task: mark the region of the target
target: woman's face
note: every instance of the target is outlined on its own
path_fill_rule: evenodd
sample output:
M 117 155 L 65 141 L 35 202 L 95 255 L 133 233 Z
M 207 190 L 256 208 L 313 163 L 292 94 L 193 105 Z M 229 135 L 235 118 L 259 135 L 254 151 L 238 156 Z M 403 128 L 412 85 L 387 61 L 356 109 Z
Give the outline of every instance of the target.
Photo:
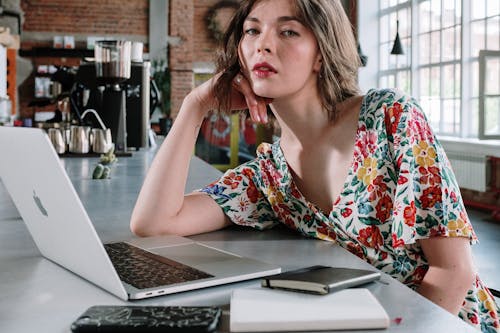
M 292 0 L 263 0 L 256 3 L 247 17 L 243 25 L 243 35 L 239 47 L 239 56 L 243 72 L 250 82 L 256 95 L 275 99 L 289 96 L 309 89 L 316 90 L 316 83 L 318 72 L 321 67 L 321 57 L 319 53 L 316 39 L 313 32 L 300 23 L 295 15 L 295 11 Z

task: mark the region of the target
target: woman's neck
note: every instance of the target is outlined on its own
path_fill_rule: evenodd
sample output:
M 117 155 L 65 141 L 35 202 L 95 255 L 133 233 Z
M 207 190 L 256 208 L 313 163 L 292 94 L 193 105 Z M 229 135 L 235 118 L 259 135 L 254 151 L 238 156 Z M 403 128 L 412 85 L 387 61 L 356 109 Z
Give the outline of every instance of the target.
M 334 122 L 330 121 L 328 111 L 324 109 L 319 98 L 309 97 L 308 98 L 282 99 L 274 100 L 271 106 L 281 128 L 281 141 L 294 146 L 298 145 L 304 148 L 322 142 L 322 140 L 334 134 L 337 130 L 341 130 L 343 120 L 350 117 L 345 116 L 352 115 L 356 120 L 361 106 L 362 96 L 355 96 L 344 101 L 337 105 L 338 116 Z

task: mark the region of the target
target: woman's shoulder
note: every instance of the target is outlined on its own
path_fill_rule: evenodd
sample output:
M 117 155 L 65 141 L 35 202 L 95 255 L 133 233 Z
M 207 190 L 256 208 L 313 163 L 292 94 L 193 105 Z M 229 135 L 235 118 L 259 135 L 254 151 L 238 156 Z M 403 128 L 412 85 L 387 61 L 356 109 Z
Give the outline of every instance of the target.
M 414 101 L 413 97 L 401 90 L 394 88 L 383 88 L 379 89 L 371 89 L 366 93 L 365 98 L 365 104 L 369 107 L 377 109 L 385 105 L 385 106 L 390 105 L 396 103 L 413 103 Z

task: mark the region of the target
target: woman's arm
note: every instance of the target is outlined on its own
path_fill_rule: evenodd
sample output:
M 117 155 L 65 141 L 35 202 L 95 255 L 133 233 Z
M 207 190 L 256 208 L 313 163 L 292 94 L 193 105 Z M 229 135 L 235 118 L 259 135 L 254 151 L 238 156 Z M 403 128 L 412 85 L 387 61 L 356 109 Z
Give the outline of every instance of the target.
M 456 316 L 457 315 L 466 296 L 467 292 L 471 287 L 475 278 L 475 274 L 469 241 L 469 239 L 464 237 L 431 237 L 433 238 L 419 240 L 421 246 L 429 265 L 429 269 L 424 278 L 418 290 L 419 293 Z
M 171 130 L 158 151 L 145 179 L 132 214 L 130 225 L 132 232 L 140 236 L 149 236 L 161 234 L 169 234 L 188 235 L 220 229 L 230 224 L 220 208 L 210 197 L 203 193 L 193 193 L 185 197 L 184 194 L 188 173 L 189 164 L 201 124 L 205 116 L 216 105 L 213 93 L 213 85 L 218 76 L 215 77 L 194 89 L 184 100 Z M 232 95 L 231 101 L 233 109 L 243 109 L 250 105 L 256 105 L 257 112 L 265 111 L 266 101 L 255 96 L 246 80 L 240 80 L 238 85 L 228 93 Z

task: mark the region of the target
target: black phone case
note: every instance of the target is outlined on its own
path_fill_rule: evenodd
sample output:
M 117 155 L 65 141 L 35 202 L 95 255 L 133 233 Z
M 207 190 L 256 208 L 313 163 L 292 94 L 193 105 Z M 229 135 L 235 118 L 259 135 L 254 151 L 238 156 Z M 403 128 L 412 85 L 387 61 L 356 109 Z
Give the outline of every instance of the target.
M 76 320 L 72 323 L 71 328 L 72 332 L 84 333 L 87 332 L 176 332 L 183 333 L 212 332 L 216 329 L 221 313 L 221 309 L 216 307 L 166 306 L 92 306 Z

